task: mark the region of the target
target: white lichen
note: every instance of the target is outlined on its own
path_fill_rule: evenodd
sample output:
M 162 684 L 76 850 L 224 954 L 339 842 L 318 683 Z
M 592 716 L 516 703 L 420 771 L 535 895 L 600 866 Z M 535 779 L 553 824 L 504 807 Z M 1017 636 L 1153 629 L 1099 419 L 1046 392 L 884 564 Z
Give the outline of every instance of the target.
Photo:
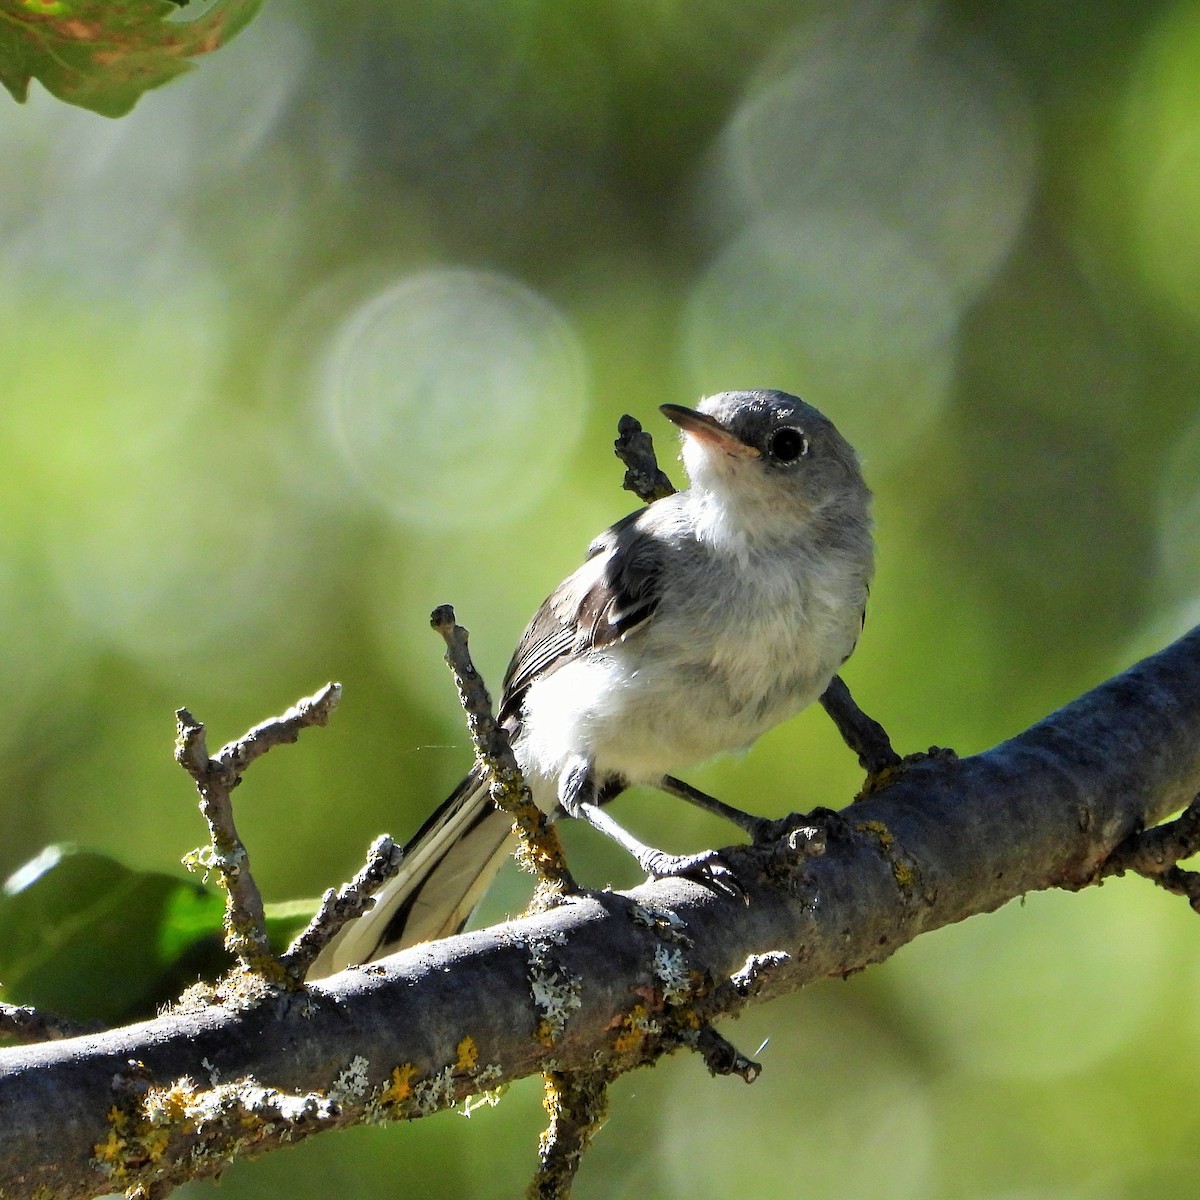
M 455 1073 L 453 1066 L 447 1066 L 432 1076 L 415 1082 L 412 1088 L 413 1107 L 418 1115 L 430 1115 L 454 1104 Z
M 338 1074 L 327 1093 L 330 1100 L 340 1105 L 351 1104 L 363 1098 L 371 1088 L 367 1073 L 369 1064 L 367 1059 L 361 1056 L 355 1056 L 346 1068 Z
M 687 924 L 671 909 L 652 910 L 640 904 L 634 904 L 631 913 L 634 923 L 645 928 L 652 930 L 665 940 L 688 946 L 693 944 L 683 931 Z
M 660 943 L 655 946 L 652 968 L 654 976 L 661 986 L 665 1004 L 676 1005 L 684 1002 L 690 997 L 691 985 L 687 964 L 682 952 L 678 948 L 669 947 Z
M 473 1082 L 480 1087 L 480 1091 L 464 1099 L 459 1110 L 462 1116 L 469 1118 L 477 1109 L 484 1107 L 496 1107 L 501 1097 L 507 1090 L 507 1083 L 489 1089 L 486 1085 L 502 1077 L 503 1071 L 499 1064 L 486 1064 L 473 1075 Z
M 553 960 L 552 953 L 553 947 L 565 944 L 564 936 L 557 933 L 529 940 L 530 990 L 533 1001 L 542 1019 L 542 1027 L 539 1031 L 539 1040 L 552 1045 L 562 1033 L 572 1013 L 581 1006 L 581 983 L 560 968 Z

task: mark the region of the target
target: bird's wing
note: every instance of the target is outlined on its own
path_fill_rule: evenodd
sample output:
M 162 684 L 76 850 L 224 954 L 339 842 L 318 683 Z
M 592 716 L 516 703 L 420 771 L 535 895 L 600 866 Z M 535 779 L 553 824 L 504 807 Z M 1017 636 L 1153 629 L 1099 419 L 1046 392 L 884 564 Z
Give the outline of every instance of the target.
M 525 693 L 534 679 L 556 669 L 570 657 L 623 639 L 646 624 L 660 602 L 664 544 L 639 524 L 643 509 L 619 521 L 591 544 L 586 562 L 562 583 L 538 610 L 521 637 L 505 677 L 500 720 L 516 719 Z

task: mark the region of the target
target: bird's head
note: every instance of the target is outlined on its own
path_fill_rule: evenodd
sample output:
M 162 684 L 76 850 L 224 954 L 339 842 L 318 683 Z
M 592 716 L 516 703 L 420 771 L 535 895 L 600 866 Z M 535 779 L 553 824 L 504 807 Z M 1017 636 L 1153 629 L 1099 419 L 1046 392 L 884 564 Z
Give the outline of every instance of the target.
M 683 461 L 693 490 L 726 506 L 744 521 L 761 523 L 764 534 L 831 520 L 868 523 L 869 494 L 855 452 L 829 419 L 799 398 L 777 390 L 731 391 L 704 398 L 695 409 L 667 403 L 660 411 L 683 430 Z

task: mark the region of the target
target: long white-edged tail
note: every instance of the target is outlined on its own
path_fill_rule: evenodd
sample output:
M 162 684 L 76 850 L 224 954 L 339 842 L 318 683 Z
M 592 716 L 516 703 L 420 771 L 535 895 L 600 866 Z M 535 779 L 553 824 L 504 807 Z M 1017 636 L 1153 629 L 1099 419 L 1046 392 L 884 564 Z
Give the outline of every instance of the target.
M 495 807 L 488 794 L 487 782 L 478 770 L 473 770 L 417 831 L 406 847 L 399 873 L 376 894 L 374 908 L 347 924 L 327 945 L 308 974 L 310 979 L 326 976 L 351 965 L 364 963 L 414 944 L 448 936 L 460 931 L 509 853 L 513 818 Z

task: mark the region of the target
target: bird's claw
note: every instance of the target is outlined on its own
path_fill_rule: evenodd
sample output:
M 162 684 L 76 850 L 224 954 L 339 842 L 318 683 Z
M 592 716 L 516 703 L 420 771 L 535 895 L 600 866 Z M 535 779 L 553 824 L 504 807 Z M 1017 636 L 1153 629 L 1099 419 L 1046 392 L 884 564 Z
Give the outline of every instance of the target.
M 647 855 L 641 865 L 652 878 L 680 877 L 690 879 L 729 897 L 748 902 L 747 893 L 734 872 L 722 858 L 719 851 L 712 849 L 689 855 L 675 855 L 656 850 Z

